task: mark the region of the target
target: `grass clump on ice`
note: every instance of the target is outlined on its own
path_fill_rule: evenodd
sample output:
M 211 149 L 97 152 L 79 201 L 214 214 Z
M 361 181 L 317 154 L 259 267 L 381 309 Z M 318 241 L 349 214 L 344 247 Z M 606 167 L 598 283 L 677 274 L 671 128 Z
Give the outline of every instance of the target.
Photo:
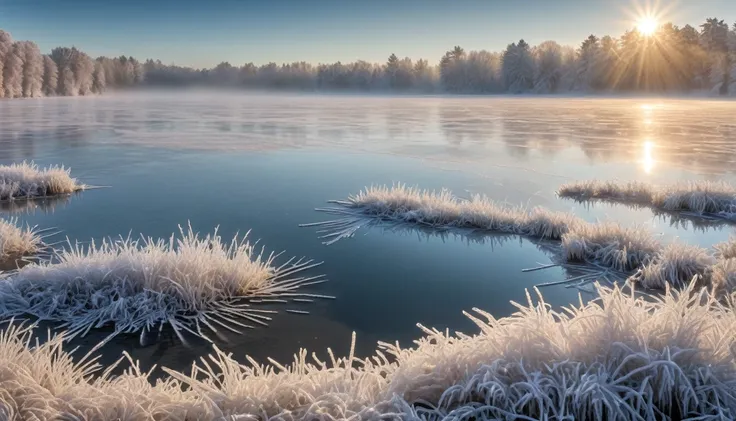
M 434 228 L 447 229 L 455 228 L 489 232 L 525 235 L 537 238 L 559 240 L 573 225 L 583 222 L 570 213 L 552 212 L 539 208 L 528 210 L 522 207 L 513 207 L 498 203 L 482 195 L 474 195 L 469 199 L 460 199 L 447 190 L 435 191 L 423 190 L 401 184 L 390 186 L 377 186 L 369 187 L 346 200 L 329 201 L 339 207 L 317 209 L 321 211 L 341 216 L 343 219 L 312 224 L 305 224 L 301 226 L 319 226 L 325 228 L 327 233 L 323 238 L 328 239 L 327 244 L 352 235 L 361 225 L 363 218 L 404 223 L 410 223 Z
M 44 168 L 39 168 L 34 162 L 21 162 L 23 163 L 0 166 L 0 201 L 19 199 L 30 199 L 60 195 L 73 193 L 85 189 L 85 185 L 79 183 L 76 179 L 71 177 L 69 169 L 62 166 L 51 166 Z
M 659 186 L 640 182 L 599 181 L 598 180 L 574 182 L 562 185 L 557 192 L 560 197 L 571 198 L 578 200 L 591 200 L 595 199 L 618 203 L 644 205 L 660 210 L 672 212 L 693 212 L 699 215 L 710 215 L 725 219 L 736 220 L 736 188 L 725 182 L 693 181 L 671 185 Z
M 71 337 L 108 324 L 115 325 L 115 333 L 144 331 L 170 324 L 178 335 L 184 330 L 206 338 L 203 328 L 217 333 L 220 328 L 236 331 L 238 327 L 253 327 L 250 323 L 267 324 L 269 311 L 252 308 L 244 299 L 287 297 L 299 296 L 297 288 L 322 281 L 322 277 L 294 277 L 298 272 L 317 265 L 311 261 L 292 259 L 278 267 L 274 266 L 276 255 L 264 255 L 245 239 L 236 237 L 230 242 L 224 242 L 216 231 L 201 238 L 190 226 L 187 231 L 180 227 L 180 236 L 173 235 L 167 240 L 150 238 L 107 240 L 86 247 L 70 245 L 49 262 L 34 263 L 5 275 L 0 285 L 0 315 L 5 318 L 29 315 L 45 320 L 61 322 Z
M 615 288 L 597 287 L 600 299 L 561 311 L 552 310 L 542 299 L 518 306 L 516 314 L 498 319 L 478 309 L 468 316 L 479 328 L 477 335 L 452 334 L 424 328 L 425 335 L 411 349 L 381 342 L 373 358 L 357 359 L 352 352 L 346 357 L 322 360 L 302 349 L 290 365 L 241 363 L 219 350 L 194 366 L 191 374 L 165 370 L 171 376 L 151 386 L 136 365 L 121 377 L 111 377 L 108 372 L 93 382 L 87 378 L 91 365 L 74 365 L 54 341 L 44 345 L 28 347 L 28 334 L 17 330 L 0 336 L 0 366 L 10 368 L 0 372 L 0 412 L 22 419 L 172 420 L 273 419 L 295 420 L 378 419 L 605 419 L 609 420 L 654 419 L 733 419 L 736 414 L 736 317 L 733 306 L 723 304 L 707 292 L 689 284 L 683 292 L 669 290 L 659 299 L 648 300 Z
M 625 228 L 613 223 L 587 223 L 578 225 L 562 237 L 562 249 L 565 260 L 572 261 L 592 262 L 619 271 L 628 271 L 633 270 L 650 261 L 661 248 L 660 244 L 652 234 L 646 230 L 634 228 Z
M 42 243 L 42 239 L 38 232 L 32 228 L 19 226 L 18 220 L 14 218 L 8 220 L 0 219 L 0 261 L 10 258 L 27 256 L 37 253 L 43 248 Z
M 673 243 L 665 247 L 656 255 L 652 261 L 641 268 L 629 280 L 638 282 L 644 287 L 650 289 L 665 289 L 668 284 L 680 289 L 692 281 L 694 277 L 698 277 L 702 284 L 710 281 L 711 273 L 716 260 L 707 250 L 696 246 L 679 243 Z
M 467 200 L 458 198 L 447 190 L 429 191 L 398 184 L 393 186 L 370 187 L 343 201 L 330 201 L 340 207 L 322 208 L 317 210 L 342 216 L 342 219 L 303 225 L 321 227 L 328 244 L 352 235 L 368 218 L 369 220 L 416 224 L 423 226 L 442 229 L 468 229 L 476 232 L 516 234 L 539 239 L 562 241 L 562 253 L 566 261 L 595 263 L 620 271 L 633 270 L 647 261 L 660 249 L 660 245 L 649 233 L 634 229 L 623 228 L 614 223 L 596 224 L 589 223 L 570 213 L 549 211 L 543 208 L 528 209 L 499 204 L 484 196 L 476 195 Z

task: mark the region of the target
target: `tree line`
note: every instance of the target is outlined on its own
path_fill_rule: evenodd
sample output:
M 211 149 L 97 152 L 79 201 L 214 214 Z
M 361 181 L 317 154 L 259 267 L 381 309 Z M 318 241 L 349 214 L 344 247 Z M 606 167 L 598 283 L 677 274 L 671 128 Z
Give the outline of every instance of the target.
M 304 62 L 285 64 L 270 63 L 258 66 L 251 62 L 237 67 L 225 61 L 210 69 L 199 69 L 167 64 L 149 59 L 142 63 L 132 57 L 94 59 L 76 48 L 59 47 L 44 56 L 35 43 L 28 41 L 13 41 L 9 33 L 0 30 L 0 97 L 13 98 L 23 97 L 88 95 L 102 93 L 107 89 L 140 86 L 204 86 L 239 87 L 252 89 L 398 91 L 468 93 L 555 93 L 581 91 L 590 92 L 660 92 L 706 90 L 721 94 L 736 94 L 736 23 L 731 27 L 723 20 L 711 18 L 696 28 L 689 25 L 681 27 L 668 23 L 659 26 L 653 34 L 644 35 L 635 28 L 618 37 L 589 35 L 577 48 L 547 41 L 533 47 L 523 40 L 509 44 L 503 52 L 467 51 L 458 46 L 446 52 L 436 66 L 423 59 L 400 58 L 393 54 L 382 65 L 363 61 L 314 65 Z

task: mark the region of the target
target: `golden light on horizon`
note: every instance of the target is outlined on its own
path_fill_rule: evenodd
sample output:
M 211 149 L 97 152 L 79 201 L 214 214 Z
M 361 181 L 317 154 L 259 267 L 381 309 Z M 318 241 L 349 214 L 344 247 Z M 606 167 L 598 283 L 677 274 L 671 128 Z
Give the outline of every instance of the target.
M 638 19 L 637 24 L 637 29 L 642 35 L 646 36 L 650 36 L 654 34 L 657 30 L 659 26 L 659 22 L 655 17 L 651 16 L 643 16 Z

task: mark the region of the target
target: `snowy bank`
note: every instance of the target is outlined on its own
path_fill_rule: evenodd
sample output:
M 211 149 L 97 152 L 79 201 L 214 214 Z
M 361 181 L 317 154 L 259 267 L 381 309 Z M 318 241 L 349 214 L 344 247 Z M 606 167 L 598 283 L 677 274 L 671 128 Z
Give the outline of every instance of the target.
M 73 193 L 85 189 L 85 185 L 81 184 L 70 175 L 70 169 L 57 166 L 50 166 L 46 168 L 40 168 L 32 162 L 24 162 L 19 164 L 6 165 L 0 166 L 0 201 L 19 199 L 29 199 Z
M 184 330 L 207 339 L 205 331 L 217 333 L 222 329 L 236 331 L 258 324 L 265 325 L 273 312 L 256 308 L 243 299 L 269 299 L 299 297 L 299 287 L 323 281 L 321 276 L 311 278 L 294 276 L 299 272 L 317 265 L 311 261 L 292 259 L 280 266 L 274 266 L 276 255 L 265 255 L 244 239 L 234 238 L 230 243 L 223 242 L 217 232 L 201 237 L 189 227 L 166 240 L 153 238 L 105 240 L 99 246 L 93 242 L 89 247 L 72 246 L 58 253 L 51 261 L 31 264 L 4 275 L 0 287 L 0 316 L 6 319 L 27 315 L 62 323 L 70 337 L 107 324 L 115 325 L 115 333 L 146 331 L 170 324 L 179 336 Z
M 10 419 L 176 420 L 181 419 L 218 420 L 280 419 L 284 420 L 483 419 L 732 419 L 736 416 L 736 316 L 734 309 L 690 284 L 683 292 L 667 291 L 661 299 L 649 300 L 619 290 L 597 287 L 601 299 L 563 311 L 554 311 L 541 299 L 519 306 L 519 312 L 499 320 L 479 309 L 467 315 L 481 329 L 476 335 L 450 334 L 424 328 L 425 337 L 417 341 L 413 349 L 382 343 L 372 358 L 363 360 L 351 355 L 336 359 L 330 351 L 326 362 L 302 349 L 290 365 L 239 363 L 220 350 L 198 362 L 190 374 L 164 370 L 171 376 L 152 385 L 135 364 L 123 376 L 111 377 L 109 369 L 94 381 L 88 376 L 96 368 L 92 362 L 74 364 L 55 338 L 42 346 L 30 342 L 30 331 L 16 328 L 0 335 L 0 366 L 9 368 L 0 372 L 0 412 Z
M 617 203 L 648 206 L 660 210 L 672 212 L 693 212 L 699 215 L 711 215 L 730 220 L 736 221 L 736 188 L 727 183 L 706 181 L 693 181 L 671 185 L 659 186 L 641 182 L 598 181 L 593 180 L 569 183 L 562 185 L 557 192 L 560 197 L 569 198 L 582 201 L 587 200 L 600 200 Z
M 38 232 L 28 226 L 24 228 L 19 226 L 17 219 L 12 219 L 8 220 L 0 219 L 0 261 L 10 258 L 27 256 L 37 253 L 42 247 L 42 240 Z

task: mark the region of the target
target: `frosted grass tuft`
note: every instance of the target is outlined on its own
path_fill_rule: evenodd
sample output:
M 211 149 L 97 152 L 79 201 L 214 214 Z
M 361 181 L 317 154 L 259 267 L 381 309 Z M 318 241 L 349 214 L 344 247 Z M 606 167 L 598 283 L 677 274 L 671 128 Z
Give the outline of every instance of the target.
M 561 186 L 558 191 L 559 197 L 572 198 L 578 200 L 602 200 L 616 203 L 642 205 L 669 212 L 693 212 L 699 215 L 710 215 L 736 222 L 736 188 L 725 182 L 699 181 L 692 181 L 669 185 L 659 186 L 641 182 L 602 181 L 596 180 L 567 183 Z
M 41 237 L 36 229 L 29 227 L 21 227 L 18 222 L 17 218 L 12 218 L 8 220 L 0 219 L 0 261 L 16 257 L 21 257 L 35 254 L 44 248 Z
M 219 349 L 193 366 L 192 372 L 183 373 L 165 369 L 169 376 L 152 385 L 136 363 L 121 376 L 111 376 L 109 369 L 94 380 L 88 378 L 94 364 L 76 365 L 62 349 L 57 338 L 43 345 L 32 345 L 28 331 L 13 329 L 0 334 L 0 391 L 0 411 L 18 419 L 174 420 L 181 419 L 213 420 L 232 419 L 334 420 L 413 419 L 598 419 L 619 420 L 642 419 L 733 419 L 736 412 L 736 316 L 733 308 L 691 283 L 680 292 L 668 289 L 661 298 L 645 299 L 619 289 L 596 286 L 600 299 L 559 311 L 552 310 L 542 297 L 519 306 L 515 314 L 498 319 L 480 309 L 466 314 L 480 329 L 475 335 L 452 334 L 420 326 L 426 336 L 416 341 L 413 348 L 403 348 L 396 344 L 380 343 L 375 355 L 364 360 L 354 355 L 354 338 L 349 355 L 337 359 L 330 350 L 326 361 L 301 349 L 288 366 L 271 360 L 266 366 L 251 359 L 243 365 Z
M 623 228 L 614 223 L 598 224 L 589 223 L 570 213 L 555 212 L 540 208 L 527 209 L 499 204 L 484 196 L 476 195 L 467 200 L 458 198 L 447 190 L 429 191 L 398 184 L 391 186 L 369 187 L 344 201 L 330 201 L 340 207 L 322 208 L 317 210 L 341 216 L 338 220 L 302 225 L 320 227 L 327 245 L 352 235 L 364 224 L 379 221 L 414 224 L 439 229 L 462 229 L 485 233 L 500 233 L 521 235 L 544 240 L 562 240 L 562 256 L 567 261 L 596 263 L 620 271 L 633 270 L 649 260 L 661 247 L 651 234 L 634 229 Z
M 469 199 L 462 199 L 455 196 L 448 190 L 432 191 L 409 187 L 403 184 L 397 184 L 392 186 L 371 186 L 345 200 L 335 200 L 328 202 L 339 206 L 328 208 L 320 208 L 316 210 L 340 216 L 339 220 L 310 224 L 304 224 L 300 226 L 317 226 L 325 229 L 327 243 L 332 243 L 342 238 L 349 237 L 365 222 L 365 218 L 374 220 L 416 224 L 423 226 L 441 229 L 464 229 L 480 231 L 524 235 L 536 238 L 558 240 L 574 226 L 585 222 L 570 213 L 552 212 L 541 208 L 527 209 L 498 203 L 482 195 L 474 195 Z
M 69 169 L 62 166 L 51 166 L 41 169 L 34 162 L 21 162 L 23 163 L 0 166 L 0 201 L 4 201 L 16 199 L 32 199 L 73 193 L 85 189 L 85 185 L 79 183 L 76 179 L 71 177 Z
M 591 262 L 620 271 L 628 271 L 633 270 L 650 261 L 661 248 L 660 244 L 652 234 L 646 230 L 639 228 L 624 228 L 614 223 L 589 223 L 579 225 L 562 237 L 562 252 L 565 260 L 572 261 Z
M 713 267 L 716 263 L 716 259 L 705 249 L 696 246 L 679 243 L 673 243 L 663 248 L 650 263 L 645 265 L 630 278 L 631 281 L 638 282 L 644 287 L 650 289 L 664 289 L 667 284 L 680 288 L 688 284 L 694 277 L 698 277 L 702 284 L 709 282 Z
M 336 220 L 300 225 L 318 227 L 326 245 L 351 236 L 362 226 L 374 224 L 407 224 L 441 231 L 458 230 L 470 235 L 499 233 L 525 236 L 541 240 L 560 240 L 559 247 L 545 243 L 546 249 L 559 254 L 558 264 L 582 263 L 590 266 L 596 272 L 564 281 L 539 284 L 545 286 L 574 281 L 586 282 L 591 278 L 611 281 L 628 279 L 650 289 L 665 289 L 667 284 L 682 288 L 697 276 L 702 285 L 715 286 L 709 284 L 716 260 L 708 250 L 680 244 L 663 247 L 655 235 L 641 227 L 626 228 L 611 222 L 589 223 L 570 213 L 555 212 L 540 208 L 527 209 L 498 203 L 484 196 L 475 195 L 468 199 L 458 198 L 448 190 L 432 191 L 396 184 L 392 186 L 371 186 L 345 200 L 329 201 L 339 206 L 316 209 L 339 216 Z M 585 182 L 566 185 L 567 195 L 581 195 L 583 191 L 591 191 L 597 196 L 618 196 L 632 202 L 648 202 L 653 196 L 649 185 L 642 183 Z M 715 247 L 718 260 L 736 256 L 736 239 Z M 722 185 L 705 183 L 698 189 L 692 186 L 693 198 L 696 191 L 726 191 Z M 732 275 L 724 271 L 732 266 L 723 266 L 719 268 L 722 280 Z M 697 208 L 694 203 L 690 209 L 710 209 L 706 207 Z M 731 283 L 719 281 L 719 286 Z
M 275 267 L 276 254 L 264 255 L 244 238 L 235 237 L 227 244 L 217 233 L 200 236 L 189 226 L 167 240 L 150 238 L 107 240 L 84 247 L 78 244 L 61 251 L 50 261 L 30 264 L 5 275 L 0 283 L 0 315 L 5 318 L 31 315 L 43 320 L 59 322 L 68 330 L 68 337 L 85 334 L 91 329 L 111 323 L 116 328 L 113 334 L 139 332 L 143 335 L 146 331 L 169 324 L 179 336 L 185 331 L 209 339 L 205 332 L 233 331 L 268 324 L 270 311 L 254 308 L 245 299 L 306 296 L 298 291 L 303 286 L 323 282 L 322 276 L 300 278 L 297 273 L 320 264 L 309 260 L 291 259 L 281 266 Z

